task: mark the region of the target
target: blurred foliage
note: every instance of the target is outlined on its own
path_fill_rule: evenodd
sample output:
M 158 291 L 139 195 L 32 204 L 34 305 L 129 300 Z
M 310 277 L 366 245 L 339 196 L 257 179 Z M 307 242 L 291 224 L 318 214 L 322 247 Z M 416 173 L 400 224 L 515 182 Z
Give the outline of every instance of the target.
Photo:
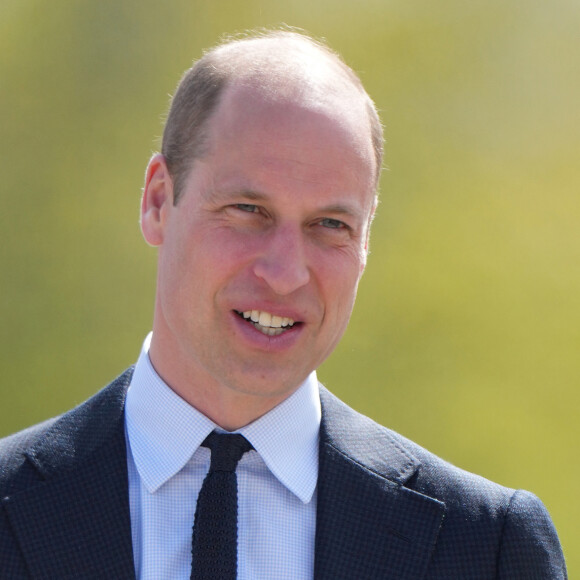
M 0 121 L 1 197 L 0 359 L 2 368 L 0 434 L 5 434 L 63 411 L 86 398 L 136 359 L 142 340 L 151 325 L 156 253 L 142 242 L 138 226 L 139 195 L 146 161 L 156 149 L 169 96 L 185 67 L 225 33 L 286 23 L 327 39 L 360 74 L 382 113 L 387 135 L 386 169 L 382 182 L 382 200 L 375 223 L 371 256 L 349 332 L 333 357 L 320 369 L 320 378 L 349 403 L 459 465 L 510 486 L 528 488 L 540 495 L 550 510 L 563 542 L 572 578 L 580 569 L 577 487 L 580 385 L 580 239 L 577 222 L 580 215 L 580 5 L 574 0 L 441 0 L 318 0 L 174 1 L 128 0 L 0 0 Z

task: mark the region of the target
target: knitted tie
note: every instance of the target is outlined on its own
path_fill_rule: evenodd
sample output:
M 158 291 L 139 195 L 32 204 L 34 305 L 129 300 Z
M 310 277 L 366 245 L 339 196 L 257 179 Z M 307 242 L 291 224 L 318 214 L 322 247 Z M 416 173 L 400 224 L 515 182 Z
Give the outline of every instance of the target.
M 254 448 L 241 434 L 223 434 L 212 432 L 201 445 L 211 449 L 211 462 L 209 471 L 204 481 L 197 500 L 192 539 L 192 563 L 191 580 L 236 580 L 237 570 L 237 488 L 236 467 L 243 454 Z

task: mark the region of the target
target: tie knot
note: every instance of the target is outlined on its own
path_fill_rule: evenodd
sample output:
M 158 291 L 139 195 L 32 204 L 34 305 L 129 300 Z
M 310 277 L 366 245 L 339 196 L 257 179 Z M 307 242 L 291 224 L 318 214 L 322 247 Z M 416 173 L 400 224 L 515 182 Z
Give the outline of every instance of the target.
M 211 451 L 211 457 L 210 472 L 218 471 L 235 472 L 237 464 L 245 452 L 253 450 L 253 446 L 240 434 L 228 434 L 218 433 L 214 431 L 203 441 L 202 446 L 209 448 Z

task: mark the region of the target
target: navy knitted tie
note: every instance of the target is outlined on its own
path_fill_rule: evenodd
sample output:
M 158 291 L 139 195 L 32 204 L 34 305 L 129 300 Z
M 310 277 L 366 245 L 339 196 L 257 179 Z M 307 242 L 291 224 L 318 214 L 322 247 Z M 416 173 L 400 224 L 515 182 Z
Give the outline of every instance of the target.
M 211 462 L 209 471 L 204 481 L 197 500 L 192 539 L 192 563 L 191 580 L 236 580 L 237 570 L 237 488 L 236 467 L 243 454 L 254 448 L 241 434 L 223 434 L 212 432 L 201 445 L 211 449 Z

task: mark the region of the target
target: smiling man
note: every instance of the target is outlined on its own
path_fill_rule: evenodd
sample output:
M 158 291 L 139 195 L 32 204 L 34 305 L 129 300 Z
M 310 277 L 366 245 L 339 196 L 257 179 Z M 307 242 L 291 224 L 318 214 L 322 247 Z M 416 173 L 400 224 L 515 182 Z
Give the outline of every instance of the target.
M 374 208 L 378 164 L 372 145 L 368 98 L 357 85 L 348 84 L 347 73 L 323 69 L 329 56 L 306 44 L 292 61 L 282 60 L 288 48 L 297 44 L 293 37 L 283 36 L 263 55 L 265 41 L 248 42 L 248 62 L 228 83 L 206 129 L 204 153 L 187 167 L 181 189 L 176 192 L 171 171 L 171 154 L 154 156 L 148 168 L 142 207 L 142 227 L 146 241 L 159 247 L 159 278 L 150 358 L 156 370 L 181 397 L 223 427 L 233 431 L 255 420 L 293 393 L 333 350 L 346 328 L 366 259 L 368 234 Z M 239 56 L 236 45 L 223 48 L 212 58 L 220 61 Z M 256 72 L 250 65 L 255 58 L 265 61 Z M 338 77 L 345 85 L 342 91 L 333 90 Z M 169 123 L 184 123 L 170 116 Z
M 160 152 L 148 164 L 140 222 L 146 242 L 158 248 L 158 275 L 153 327 L 136 365 L 86 403 L 64 415 L 0 442 L 0 569 L 2 578 L 276 579 L 307 580 L 565 578 L 564 560 L 553 525 L 542 503 L 530 493 L 507 489 L 454 467 L 393 432 L 354 412 L 317 383 L 316 369 L 334 349 L 346 329 L 365 264 L 382 158 L 382 130 L 374 105 L 354 73 L 329 48 L 295 32 L 274 32 L 225 43 L 209 52 L 185 74 L 172 101 Z

